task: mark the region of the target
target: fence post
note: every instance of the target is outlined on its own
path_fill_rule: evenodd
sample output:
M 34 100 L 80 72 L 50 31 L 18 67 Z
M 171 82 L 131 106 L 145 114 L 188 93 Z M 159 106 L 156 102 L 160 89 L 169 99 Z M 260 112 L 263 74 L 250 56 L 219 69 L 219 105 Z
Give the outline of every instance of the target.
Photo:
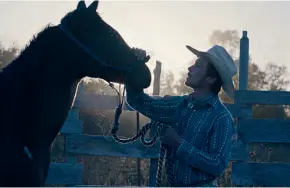
M 247 90 L 248 88 L 248 73 L 249 55 L 249 40 L 247 36 L 247 31 L 243 31 L 242 37 L 240 40 L 240 49 L 239 66 L 239 90 Z
M 249 54 L 249 40 L 247 36 L 247 31 L 243 31 L 242 36 L 242 37 L 240 40 L 240 49 L 239 68 L 239 90 L 248 90 L 248 74 Z M 232 149 L 232 153 L 234 150 L 238 150 L 241 148 L 248 148 L 248 145 L 241 140 L 239 136 L 239 132 L 238 121 L 244 118 L 237 118 L 236 124 L 235 128 L 236 128 L 235 144 L 233 148 Z M 232 170 L 232 175 L 236 174 L 234 173 L 236 172 Z M 236 100 L 234 100 L 234 104 L 237 104 Z M 237 163 L 241 162 L 239 161 L 235 162 Z
M 154 76 L 153 95 L 159 95 L 160 93 L 160 84 L 161 66 L 161 62 L 157 61 L 156 62 L 156 66 L 154 70 Z M 149 186 L 151 187 L 155 187 L 156 185 L 156 178 L 158 163 L 158 159 L 150 159 L 149 179 Z M 153 136 L 155 131 L 157 131 L 151 129 L 150 134 L 150 136 Z

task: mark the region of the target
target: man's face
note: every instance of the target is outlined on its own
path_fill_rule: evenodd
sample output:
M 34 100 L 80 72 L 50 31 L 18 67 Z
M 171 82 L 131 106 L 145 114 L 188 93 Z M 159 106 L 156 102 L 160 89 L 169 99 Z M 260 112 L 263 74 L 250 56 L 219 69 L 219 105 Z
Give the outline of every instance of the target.
M 188 76 L 185 82 L 185 85 L 194 89 L 195 88 L 201 88 L 205 87 L 205 84 L 208 84 L 206 80 L 207 71 L 208 61 L 201 57 L 196 60 L 193 65 L 191 65 L 188 69 Z

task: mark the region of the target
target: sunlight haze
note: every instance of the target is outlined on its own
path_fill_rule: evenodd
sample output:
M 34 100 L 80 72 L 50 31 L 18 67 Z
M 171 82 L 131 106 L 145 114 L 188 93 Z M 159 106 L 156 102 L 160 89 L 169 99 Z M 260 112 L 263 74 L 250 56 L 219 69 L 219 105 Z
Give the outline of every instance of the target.
M 253 59 L 258 65 L 262 67 L 268 62 L 273 62 L 276 64 L 288 65 L 290 61 L 288 54 L 290 47 L 290 25 L 287 21 L 290 16 L 290 2 L 262 2 L 214 1 L 210 2 L 192 1 L 100 1 L 98 11 L 105 21 L 111 25 L 122 35 L 129 45 L 145 49 L 152 57 L 150 61 L 150 66 L 154 65 L 156 60 L 161 61 L 163 70 L 172 70 L 177 76 L 181 70 L 187 70 L 188 62 L 194 57 L 185 47 L 185 45 L 191 45 L 199 49 L 204 50 L 210 48 L 209 41 L 209 37 L 214 29 L 226 30 L 237 30 L 241 36 L 243 30 L 247 30 L 250 41 L 250 53 Z M 32 37 L 49 23 L 58 24 L 61 18 L 69 11 L 73 10 L 77 6 L 77 1 L 0 1 L 0 21 L 1 25 L 0 40 L 7 47 L 15 42 L 19 47 L 23 47 Z M 87 5 L 92 1 L 86 1 Z

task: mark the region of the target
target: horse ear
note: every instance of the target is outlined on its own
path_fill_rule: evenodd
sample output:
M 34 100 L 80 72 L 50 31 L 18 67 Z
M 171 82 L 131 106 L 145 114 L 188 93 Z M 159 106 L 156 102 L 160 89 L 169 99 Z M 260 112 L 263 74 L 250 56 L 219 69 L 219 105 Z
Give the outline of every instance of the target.
M 90 11 L 94 11 L 95 12 L 97 10 L 99 2 L 98 0 L 94 1 L 93 0 L 93 4 L 92 2 L 88 8 Z
M 86 8 L 86 5 L 84 1 L 83 0 L 79 1 L 79 2 L 77 6 L 77 9 L 82 9 Z

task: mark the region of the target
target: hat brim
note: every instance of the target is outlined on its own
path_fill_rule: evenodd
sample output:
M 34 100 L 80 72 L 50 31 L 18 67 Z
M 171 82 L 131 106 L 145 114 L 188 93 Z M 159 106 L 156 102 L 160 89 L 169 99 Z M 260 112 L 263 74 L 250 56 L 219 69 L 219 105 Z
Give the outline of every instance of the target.
M 195 49 L 195 48 L 192 47 L 188 45 L 186 45 L 186 48 L 198 57 L 200 57 L 201 56 L 203 52 Z
M 186 48 L 198 57 L 205 56 L 209 58 L 210 58 L 210 64 L 211 62 L 219 74 L 223 83 L 222 86 L 223 91 L 224 91 L 229 98 L 233 99 L 234 97 L 235 90 L 234 87 L 234 83 L 232 79 L 229 75 L 223 73 L 228 72 L 230 71 L 228 70 L 224 70 L 227 69 L 227 66 L 224 66 L 222 62 L 220 62 L 217 58 L 210 54 L 206 52 L 200 51 L 188 45 L 186 45 Z

